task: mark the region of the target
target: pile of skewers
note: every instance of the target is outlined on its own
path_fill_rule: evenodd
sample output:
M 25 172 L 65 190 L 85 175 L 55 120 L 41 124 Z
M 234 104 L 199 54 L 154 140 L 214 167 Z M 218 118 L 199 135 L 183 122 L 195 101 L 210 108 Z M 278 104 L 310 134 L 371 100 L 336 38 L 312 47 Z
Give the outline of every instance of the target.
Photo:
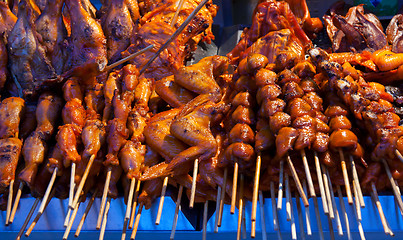
M 394 236 L 378 198 L 378 191 L 391 190 L 403 215 L 403 204 L 399 187 L 402 183 L 403 159 L 403 130 L 399 113 L 403 93 L 398 86 L 401 79 L 402 52 L 400 54 L 401 15 L 397 15 L 390 23 L 386 36 L 377 17 L 365 12 L 363 6 L 352 7 L 345 13 L 340 2 L 333 6 L 324 18 L 332 49 L 313 48 L 312 40 L 323 27 L 319 19 L 311 18 L 305 1 L 261 1 L 256 7 L 251 27 L 244 30 L 239 42 L 227 56 L 209 56 L 190 66 L 184 64 L 200 41 L 210 42 L 214 37 L 211 31 L 212 20 L 217 10 L 212 1 L 144 1 L 114 0 L 106 2 L 97 13 L 89 1 L 59 0 L 42 4 L 24 0 L 0 4 L 0 26 L 1 84 L 5 96 L 0 105 L 0 150 L 2 207 L 6 210 L 6 225 L 13 223 L 22 193 L 28 189 L 36 199 L 17 237 L 30 234 L 53 197 L 69 199 L 63 238 L 67 240 L 81 203 L 91 196 L 76 232 L 77 237 L 95 198 L 100 197 L 101 203 L 96 226 L 103 240 L 112 199 L 120 196 L 118 189 L 122 185 L 127 206 L 123 223 L 122 239 L 126 238 L 127 228 L 132 229 L 130 238 L 135 239 L 143 208 L 149 209 L 156 198 L 160 198 L 155 224 L 160 223 L 168 183 L 179 189 L 171 235 L 174 239 L 183 192 L 188 194 L 191 209 L 196 202 L 204 203 L 203 226 L 203 240 L 206 236 L 208 201 L 216 201 L 215 233 L 221 226 L 224 204 L 231 203 L 230 214 L 238 207 L 237 239 L 241 239 L 246 200 L 252 201 L 251 222 L 251 237 L 255 238 L 258 201 L 263 206 L 264 192 L 270 193 L 272 203 L 274 228 L 281 236 L 277 218 L 285 191 L 287 220 L 291 221 L 292 239 L 297 238 L 292 200 L 293 192 L 301 225 L 301 200 L 306 213 L 307 235 L 311 235 L 308 197 L 312 198 L 318 223 L 320 239 L 324 239 L 317 197 L 319 193 L 331 230 L 334 221 L 339 235 L 343 235 L 342 218 L 349 240 L 351 235 L 343 197 L 353 206 L 361 238 L 365 238 L 361 223 L 361 208 L 365 207 L 363 195 L 370 194 L 376 205 L 385 233 Z M 337 209 L 335 191 L 339 197 L 341 209 Z M 229 73 L 229 64 L 235 65 L 235 72 Z M 28 226 L 38 204 L 36 216 Z M 263 220 L 262 237 L 266 236 Z M 265 219 L 261 206 L 261 219 Z

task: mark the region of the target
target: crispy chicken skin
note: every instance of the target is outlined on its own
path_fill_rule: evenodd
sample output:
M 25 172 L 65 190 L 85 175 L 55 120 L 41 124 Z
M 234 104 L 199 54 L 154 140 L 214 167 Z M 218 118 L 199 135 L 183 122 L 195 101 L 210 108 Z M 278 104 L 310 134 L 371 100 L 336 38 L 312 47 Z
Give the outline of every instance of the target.
M 22 146 L 22 141 L 17 138 L 11 137 L 4 139 L 0 139 L 0 170 L 1 168 L 0 175 L 0 193 L 4 193 L 5 189 L 9 186 L 11 180 L 15 180 L 15 170 L 16 172 L 18 162 L 20 158 L 20 154 Z
M 21 119 L 24 113 L 25 107 L 25 101 L 21 98 L 14 97 L 10 97 L 3 100 L 0 105 L 0 139 L 12 137 L 17 137 L 18 139 L 19 133 L 19 127 Z
M 95 76 L 107 66 L 107 60 L 106 39 L 102 30 L 101 24 L 90 15 L 84 8 L 80 0 L 65 0 L 66 4 L 71 20 L 71 35 L 69 43 L 69 47 L 71 48 L 71 53 L 69 54 L 71 58 L 69 64 L 72 68 L 62 75 L 66 78 L 74 75 L 75 76 L 83 78 L 89 78 L 89 76 Z

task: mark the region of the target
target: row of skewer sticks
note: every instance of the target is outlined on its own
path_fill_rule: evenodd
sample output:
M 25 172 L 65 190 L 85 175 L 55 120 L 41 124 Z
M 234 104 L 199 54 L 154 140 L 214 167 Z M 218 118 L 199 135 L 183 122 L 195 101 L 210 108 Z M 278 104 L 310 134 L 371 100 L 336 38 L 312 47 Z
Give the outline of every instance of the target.
M 322 197 L 323 211 L 332 219 L 336 219 L 338 232 L 342 234 L 340 215 L 337 210 L 332 186 L 327 169 L 321 164 L 315 152 L 314 158 L 320 193 Z M 340 149 L 341 164 L 348 202 L 356 207 L 355 216 L 358 222 L 358 228 L 361 238 L 365 238 L 361 223 L 361 208 L 365 206 L 356 168 L 351 155 L 350 159 L 353 179 L 351 188 L 343 152 Z M 291 197 L 288 174 L 284 174 L 284 161 L 280 161 L 280 176 L 277 205 L 275 200 L 274 183 L 270 182 L 270 193 L 272 201 L 274 230 L 279 229 L 276 209 L 281 209 L 284 189 L 287 201 L 286 207 L 287 218 L 292 224 L 292 237 L 296 240 L 296 232 L 295 223 L 292 212 Z M 71 172 L 68 212 L 64 223 L 66 230 L 63 239 L 67 239 L 78 210 L 80 204 L 79 198 L 95 157 L 93 154 L 90 159 L 81 181 L 75 195 L 74 190 L 75 163 L 72 163 Z M 298 190 L 297 205 L 300 197 L 306 209 L 309 205 L 307 195 L 314 199 L 315 213 L 319 217 L 316 195 L 305 152 L 301 151 L 302 158 L 307 181 L 302 184 L 289 155 L 286 160 Z M 133 228 L 131 239 L 135 238 L 143 206 L 141 203 L 136 214 L 137 197 L 140 189 L 140 182 L 133 178 L 130 183 L 127 206 L 125 214 L 122 239 L 125 239 L 127 227 Z M 266 239 L 263 206 L 263 193 L 259 189 L 261 157 L 257 156 L 253 192 L 251 222 L 251 237 L 256 237 L 256 221 L 257 203 L 259 198 L 261 211 L 263 239 Z M 107 216 L 110 208 L 111 198 L 107 196 L 111 175 L 110 168 L 107 172 L 96 229 L 101 229 L 100 239 L 104 238 Z M 53 173 L 47 189 L 34 219 L 24 235 L 29 236 L 54 194 L 52 187 L 55 181 L 58 169 L 56 168 Z M 16 195 L 14 206 L 12 207 L 14 181 L 11 180 L 7 210 L 6 224 L 12 224 L 22 192 L 23 184 L 20 185 Z M 204 0 L 192 13 L 186 20 L 143 68 L 141 74 L 166 46 L 177 37 L 208 0 Z M 217 232 L 222 220 L 225 191 L 219 186 L 217 192 L 217 205 L 214 231 Z M 372 195 L 377 207 L 385 233 L 390 235 L 394 235 L 388 224 L 382 209 L 374 183 L 372 183 Z M 240 174 L 238 225 L 237 238 L 240 239 L 241 234 L 244 204 L 243 194 L 244 176 Z M 403 204 L 398 186 L 394 180 L 385 159 L 383 163 L 392 187 L 393 192 L 401 212 L 403 212 Z M 238 163 L 234 162 L 234 170 L 231 203 L 231 215 L 235 212 L 238 178 Z M 189 207 L 193 208 L 194 204 L 198 166 L 197 158 L 194 163 L 193 176 Z M 174 238 L 183 189 L 180 185 L 176 202 L 175 215 L 170 239 Z M 160 223 L 165 194 L 168 182 L 168 176 L 163 180 L 163 186 L 155 224 Z M 345 223 L 348 239 L 351 239 L 351 235 L 340 186 L 336 186 Z M 34 203 L 16 239 L 21 237 L 41 199 L 37 198 Z M 97 191 L 92 196 L 80 221 L 75 236 L 79 235 L 85 219 L 94 201 Z M 152 48 L 152 45 L 140 51 L 107 67 L 104 71 L 108 71 L 121 64 Z M 203 239 L 206 239 L 206 230 L 208 201 L 204 203 L 203 234 Z M 320 238 L 324 239 L 321 224 L 318 220 Z M 224 170 L 224 188 L 228 175 L 228 169 Z M 311 235 L 310 221 L 307 221 L 307 232 Z M 396 155 L 403 161 L 402 155 L 396 149 Z M 181 7 L 184 1 L 180 1 L 177 12 Z M 176 21 L 177 13 L 172 23 Z M 355 197 L 353 201 L 353 192 Z

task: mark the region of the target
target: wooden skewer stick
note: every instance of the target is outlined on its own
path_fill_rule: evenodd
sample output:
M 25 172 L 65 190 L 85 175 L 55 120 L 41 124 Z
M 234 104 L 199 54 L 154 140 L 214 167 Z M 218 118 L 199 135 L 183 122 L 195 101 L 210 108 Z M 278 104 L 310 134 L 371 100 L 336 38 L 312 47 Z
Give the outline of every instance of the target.
M 394 234 L 390 228 L 384 213 L 383 210 L 381 203 L 380 203 L 378 195 L 375 184 L 372 182 L 371 181 L 371 186 L 372 190 L 371 195 L 376 205 L 378 212 L 380 216 L 383 228 L 384 228 L 385 234 L 389 234 L 390 236 L 394 236 Z
M 240 174 L 240 185 L 239 196 L 238 217 L 237 234 L 237 240 L 240 240 L 241 238 L 241 233 L 243 210 L 243 200 L 244 182 L 244 175 L 242 174 Z
M 320 192 L 322 201 L 323 209 L 326 215 L 327 214 L 329 213 L 329 211 L 326 199 L 326 194 L 324 186 L 324 182 L 322 176 L 320 162 L 318 156 L 316 152 L 314 152 L 314 156 L 316 171 L 319 187 Z
M 38 214 L 42 214 L 47 204 L 47 201 L 49 197 L 51 191 L 57 175 L 58 168 L 55 168 L 53 172 L 47 188 L 43 197 L 42 200 L 41 204 L 38 211 Z
M 107 196 L 109 188 L 111 178 L 111 174 L 112 170 L 111 167 L 108 167 L 107 172 L 106 178 L 103 191 L 100 208 L 97 221 L 96 229 L 99 230 L 101 226 L 102 220 L 104 213 Z
M 286 200 L 286 211 L 287 221 L 291 221 L 291 204 L 292 204 L 290 188 L 289 181 L 289 177 L 287 173 L 285 173 L 285 182 Z
M 366 239 L 365 236 L 361 221 L 359 220 L 357 215 L 357 211 L 354 210 L 355 208 L 355 204 L 353 201 L 353 204 L 351 206 L 353 209 L 354 215 L 356 219 L 358 227 L 358 229 L 360 236 L 361 240 L 365 240 Z
M 305 214 L 307 230 L 307 235 L 312 235 L 311 222 L 310 218 L 310 214 L 309 207 L 305 207 Z M 305 193 L 307 194 L 307 186 L 306 181 L 303 181 L 303 188 Z M 316 207 L 318 206 L 313 206 Z
M 68 208 L 64 223 L 63 227 L 64 225 L 65 229 L 67 227 L 69 222 L 72 209 L 70 208 Z
M 255 238 L 256 236 L 256 219 L 255 221 L 251 221 L 251 238 Z M 245 239 L 246 239 L 246 237 L 242 238 Z
M 178 4 L 178 6 L 173 18 L 170 25 L 171 25 L 172 28 L 175 24 L 177 20 L 179 14 L 184 2 L 184 0 L 180 0 Z
M 41 213 L 40 214 L 38 210 L 38 213 L 31 224 L 28 228 L 25 234 L 26 237 L 30 237 L 29 236 L 36 224 L 40 218 L 43 212 Z M 53 188 L 52 192 L 50 193 L 49 197 L 46 202 L 46 204 L 44 208 L 45 209 L 54 195 L 55 193 L 56 188 Z
M 176 203 L 174 218 L 172 227 L 170 236 L 170 240 L 174 240 L 174 239 L 176 228 L 178 217 L 178 213 L 179 215 L 181 200 L 183 191 L 183 187 L 184 186 L 180 185 L 178 193 L 178 195 Z
M 69 198 L 69 208 L 73 209 L 73 203 L 74 195 L 75 183 L 74 178 L 75 180 L 75 175 L 76 163 L 72 162 L 71 167 L 70 185 Z
M 4 225 L 8 226 L 9 224 L 10 217 L 11 213 L 12 206 L 13 194 L 14 180 L 13 178 L 10 182 L 9 187 L 8 199 L 6 211 L 6 224 Z
M 205 240 L 207 239 L 207 225 L 208 209 L 208 200 L 204 203 L 203 220 L 203 226 L 202 239 Z
M 296 187 L 299 193 L 303 203 L 305 207 L 309 206 L 309 203 L 307 198 L 304 192 L 300 181 L 294 166 L 289 155 L 287 155 L 287 159 L 288 165 L 290 169 L 291 173 L 296 185 Z
M 36 198 L 26 218 L 16 238 L 16 240 L 20 240 L 22 235 L 30 220 L 35 210 L 39 203 L 40 199 L 38 198 Z
M 101 227 L 100 232 L 99 240 L 103 240 L 104 238 L 105 231 L 106 227 L 107 219 L 110 207 L 111 202 L 111 198 L 109 195 L 106 203 L 106 204 L 104 213 Z
M 305 151 L 303 148 L 300 152 L 302 159 L 304 167 L 307 180 L 309 189 L 309 195 L 312 197 L 316 196 L 316 195 L 310 170 Z
M 275 231 L 279 231 L 279 225 L 277 212 L 276 201 L 275 196 L 274 183 L 272 180 L 270 183 L 270 191 L 272 207 L 273 215 L 273 227 Z
M 259 152 L 256 161 L 256 165 L 254 182 L 253 193 L 252 204 L 251 221 L 256 221 L 256 214 L 257 208 L 258 196 L 260 177 L 261 160 L 261 156 Z M 253 230 L 251 234 L 254 234 Z
M 382 161 L 386 172 L 390 182 L 392 186 L 392 190 L 394 194 L 395 198 L 397 201 L 399 207 L 401 211 L 402 213 L 403 211 L 403 203 L 400 193 L 399 195 L 399 190 L 397 190 L 398 188 L 395 181 L 394 180 L 389 167 L 386 161 L 386 160 L 383 159 Z
M 398 149 L 395 149 L 395 154 L 399 159 L 402 163 L 403 161 L 403 156 Z
M 321 165 L 322 167 L 323 181 L 326 194 L 326 199 L 328 207 L 328 213 L 331 219 L 334 219 L 334 215 L 333 206 L 331 199 L 331 195 L 330 190 L 327 173 L 325 166 L 323 164 Z
M 186 27 L 192 20 L 201 9 L 209 0 L 203 0 L 192 12 L 186 19 L 172 35 L 165 43 L 144 66 L 141 70 L 140 72 L 140 76 L 149 66 L 169 44 L 178 37 L 178 36 Z
M 358 173 L 356 167 L 355 162 L 351 154 L 350 157 L 349 155 L 352 170 L 353 176 L 353 178 L 356 184 L 357 190 L 358 195 L 361 208 L 364 208 L 365 206 L 365 204 L 360 183 L 358 176 Z
M 228 173 L 228 168 L 225 168 L 224 171 L 224 176 L 222 189 L 221 194 L 220 201 L 219 205 L 220 205 L 219 211 L 218 224 L 217 226 L 220 227 L 222 222 L 223 209 L 226 190 L 227 181 Z
M 157 225 L 159 225 L 162 213 L 163 206 L 164 204 L 164 200 L 168 183 L 168 177 L 165 177 L 164 179 L 162 188 L 161 193 L 157 215 L 155 223 Z
M 286 195 L 288 195 L 289 196 L 287 202 L 289 204 L 290 212 L 291 230 L 292 239 L 295 240 L 297 239 L 296 227 L 294 215 L 293 210 L 293 205 L 291 196 L 291 192 L 288 179 L 288 174 L 285 175 L 286 179 Z
M 264 200 L 262 191 L 260 189 L 259 194 L 259 200 L 261 223 L 262 236 L 262 240 L 267 240 L 266 224 L 265 221 L 264 204 Z M 274 201 L 274 205 L 272 205 L 274 211 L 276 211 L 275 205 L 276 205 Z M 273 185 L 273 196 L 274 194 L 274 183 Z M 275 199 L 274 200 L 275 202 Z M 273 217 L 274 219 L 274 216 Z
M 127 204 L 124 221 L 122 234 L 121 239 L 124 240 L 125 240 L 128 222 L 129 221 L 132 209 L 132 205 L 134 193 L 135 188 L 136 184 L 136 179 L 134 178 L 132 178 L 130 182 L 130 186 L 128 195 Z
M 278 198 L 277 209 L 280 210 L 282 209 L 283 191 L 284 185 L 284 161 L 282 160 L 280 161 L 279 178 L 279 183 Z
M 198 159 L 195 159 L 194 163 L 193 174 L 192 184 L 191 191 L 190 199 L 189 208 L 192 209 L 194 205 L 195 193 L 196 189 L 196 185 L 198 169 Z
M 215 217 L 214 232 L 217 233 L 218 231 L 218 223 L 219 215 L 219 211 L 221 200 L 221 194 L 222 190 L 220 186 L 218 186 L 217 189 L 216 204 Z
M 340 147 L 339 152 L 340 158 L 342 171 L 345 184 L 345 186 L 348 202 L 351 205 L 353 202 L 352 194 L 349 179 L 347 169 L 344 157 L 344 154 L 341 148 Z
M 338 196 L 340 203 L 342 214 L 344 218 L 346 229 L 348 240 L 350 240 L 352 239 L 351 236 L 350 226 L 348 217 L 345 206 L 344 201 L 342 194 L 341 188 L 338 184 L 336 187 L 337 188 Z
M 334 230 L 332 220 L 329 215 L 328 217 L 327 215 L 328 220 L 329 228 L 330 239 L 333 240 L 335 240 Z
M 233 178 L 232 192 L 231 197 L 231 204 L 230 213 L 233 214 L 234 214 L 235 210 L 236 200 L 237 190 L 238 172 L 238 163 L 237 161 L 234 163 Z
M 245 208 L 245 204 L 243 204 L 242 218 L 242 222 L 241 227 L 242 225 L 242 232 L 241 230 L 242 235 L 242 239 L 246 239 L 247 238 L 246 229 L 246 221 L 245 212 L 246 212 Z
M 400 187 L 399 187 L 397 182 L 395 179 L 395 183 L 397 187 L 396 189 L 398 194 L 401 195 Z M 397 200 L 395 197 L 395 205 L 398 205 Z M 402 216 L 403 216 L 403 211 L 400 209 L 399 209 Z
M 24 186 L 23 182 L 20 182 L 19 187 L 17 191 L 16 197 L 14 203 L 11 213 L 9 221 L 9 223 L 10 225 L 13 221 L 19 204 L 22 193 L 22 191 Z
M 131 60 L 145 52 L 153 48 L 154 47 L 153 43 L 145 48 L 126 57 L 116 62 L 111 64 L 108 67 L 107 65 L 103 71 L 103 72 L 107 72 L 120 65 Z
M 84 186 L 89 174 L 90 170 L 95 159 L 96 155 L 94 154 L 95 155 L 91 155 L 91 156 L 87 164 L 87 165 L 77 189 L 75 196 L 74 195 L 72 206 L 76 206 L 78 201 L 79 201 L 80 196 Z
M 132 232 L 130 239 L 133 240 L 135 239 L 137 232 L 141 216 L 142 212 L 142 211 L 144 204 L 145 203 L 141 202 L 138 209 Z
M 295 192 L 295 197 L 297 209 L 298 219 L 300 230 L 301 239 L 304 240 L 305 240 L 304 224 L 303 221 L 302 210 L 300 200 L 298 194 L 298 192 Z
M 357 217 L 359 221 L 362 221 L 362 217 L 360 205 L 358 197 L 357 188 L 355 181 L 354 180 L 352 181 L 353 185 L 354 198 L 356 211 L 357 213 Z
M 337 228 L 339 236 L 343 236 L 343 230 L 342 228 L 340 216 L 338 211 L 335 199 L 333 187 L 328 169 L 326 169 L 329 182 L 329 185 L 331 198 L 334 214 L 337 226 Z
M 137 206 L 137 202 L 138 196 L 140 192 L 140 189 L 141 181 L 137 181 L 137 184 L 135 193 L 133 201 L 131 214 L 129 224 L 129 229 L 132 229 L 134 224 L 135 214 L 136 210 L 135 212 Z
M 76 216 L 80 205 L 80 202 L 78 202 L 73 211 L 72 215 L 66 228 L 65 232 L 63 236 L 63 240 L 67 240 L 68 237 L 70 232 Z
M 75 237 L 78 237 L 80 233 L 85 220 L 88 215 L 89 212 L 92 206 L 98 192 L 98 189 L 96 189 L 88 203 L 80 221 L 75 233 Z
M 312 198 L 313 200 L 315 212 L 316 217 L 318 226 L 318 229 L 320 240 L 324 240 L 324 237 L 322 225 L 320 215 L 317 199 L 315 196 L 314 198 Z

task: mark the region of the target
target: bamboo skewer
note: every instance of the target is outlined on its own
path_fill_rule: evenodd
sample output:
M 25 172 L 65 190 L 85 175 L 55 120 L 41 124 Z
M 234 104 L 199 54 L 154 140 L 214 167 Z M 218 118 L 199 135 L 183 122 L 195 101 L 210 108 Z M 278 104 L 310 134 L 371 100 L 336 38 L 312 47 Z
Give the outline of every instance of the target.
M 348 216 L 347 214 L 341 189 L 339 185 L 337 185 L 336 188 L 337 188 L 338 196 L 340 203 L 342 214 L 344 218 L 346 228 L 347 236 L 348 240 L 350 240 L 352 239 L 351 236 L 350 226 Z
M 246 212 L 245 208 L 245 204 L 243 204 L 242 219 L 242 224 L 241 222 L 242 229 L 241 234 L 242 232 L 242 239 L 246 239 L 247 238 L 246 229 L 246 221 L 245 212 Z
M 80 233 L 85 220 L 88 215 L 89 211 L 90 210 L 92 206 L 98 191 L 98 189 L 96 189 L 88 203 L 80 221 L 75 233 L 75 237 L 78 237 Z
M 190 22 L 196 15 L 201 9 L 209 0 L 203 0 L 192 12 L 186 19 L 164 44 L 143 67 L 140 72 L 140 76 L 159 55 L 164 49 L 168 47 L 168 46 L 173 40 L 177 38 L 179 34 L 183 31 Z
M 177 20 L 179 14 L 184 2 L 184 0 L 180 0 L 178 4 L 178 6 L 173 18 L 171 22 L 171 26 L 172 28 L 175 24 Z
M 356 184 L 357 185 L 353 179 L 352 184 L 353 182 L 353 188 L 354 196 L 355 206 L 357 214 L 357 219 L 358 217 L 359 221 L 362 221 L 362 216 L 361 212 L 360 203 L 358 197 L 357 188 Z
M 312 197 L 316 196 L 316 195 L 312 179 L 311 174 L 308 163 L 305 151 L 303 148 L 300 153 L 302 158 L 303 163 L 305 171 L 306 177 L 308 183 L 309 191 L 309 195 Z
M 365 204 L 360 183 L 358 176 L 358 174 L 354 160 L 351 154 L 350 157 L 349 155 L 352 170 L 353 176 L 353 178 L 356 184 L 357 190 L 358 195 L 361 208 L 364 208 L 365 206 Z
M 282 160 L 280 161 L 279 178 L 279 183 L 278 198 L 277 209 L 280 210 L 282 209 L 283 191 L 284 186 L 284 161 Z
M 339 149 L 339 153 L 340 157 L 342 171 L 345 184 L 345 186 L 348 202 L 350 204 L 354 203 L 353 202 L 352 194 L 349 179 L 347 169 L 344 157 L 344 153 L 343 153 L 342 149 Z
M 267 240 L 266 224 L 265 220 L 264 205 L 264 200 L 262 191 L 260 189 L 259 194 L 259 200 L 261 223 L 262 236 L 262 240 Z M 276 210 L 275 205 L 275 201 L 273 206 L 272 204 L 273 210 L 277 211 Z M 274 194 L 274 183 L 273 185 L 273 196 Z M 274 216 L 273 217 L 274 219 Z
M 8 226 L 9 224 L 10 217 L 11 213 L 12 206 L 13 194 L 14 180 L 13 178 L 10 182 L 9 187 L 8 199 L 7 203 L 6 214 L 6 220 L 5 225 Z
M 196 185 L 198 169 L 198 159 L 195 159 L 194 163 L 193 174 L 192 184 L 191 191 L 190 199 L 189 208 L 192 209 L 194 205 L 195 193 L 196 189 Z
M 291 195 L 291 192 L 288 179 L 288 174 L 285 175 L 286 179 L 286 195 L 288 195 L 289 196 L 287 202 L 289 206 L 290 217 L 291 225 L 291 231 L 292 239 L 295 240 L 297 239 L 296 228 L 295 220 L 293 211 L 293 207 Z
M 256 160 L 256 165 L 255 174 L 253 191 L 252 206 L 251 219 L 252 223 L 251 233 L 251 237 L 254 238 L 256 233 L 255 224 L 256 226 L 256 217 L 257 205 L 259 188 L 260 176 L 261 161 L 261 157 L 260 153 L 259 153 Z
M 318 229 L 320 240 L 324 240 L 324 237 L 322 225 L 320 215 L 317 199 L 318 198 L 314 197 L 313 200 L 315 212 L 316 217 L 318 226 Z
M 203 226 L 202 239 L 205 240 L 207 239 L 207 225 L 208 209 L 208 200 L 204 203 L 203 220 Z
M 30 226 L 28 228 L 25 234 L 26 237 L 30 237 L 29 236 L 36 224 L 40 218 L 43 212 L 43 210 L 40 214 L 38 210 L 38 212 Z M 46 202 L 46 204 L 44 208 L 45 209 L 49 203 L 53 196 L 55 192 L 55 188 L 54 187 L 52 191 L 49 196 L 49 197 Z
M 241 238 L 241 234 L 243 211 L 243 200 L 244 182 L 244 177 L 242 173 L 240 176 L 240 185 L 239 194 L 238 215 L 237 235 L 237 240 L 240 240 Z
M 371 186 L 372 190 L 371 195 L 375 203 L 379 214 L 381 219 L 382 225 L 384 229 L 385 234 L 389 234 L 390 236 L 394 236 L 394 234 L 390 228 L 386 218 L 384 214 L 382 206 L 379 200 L 379 199 L 375 184 L 372 182 L 371 181 Z
M 136 216 L 136 217 L 133 228 L 132 233 L 130 239 L 133 240 L 135 239 L 137 232 L 141 216 L 143 207 L 144 205 L 143 201 L 142 203 L 140 203 Z
M 292 204 L 290 188 L 289 181 L 289 177 L 287 173 L 285 173 L 285 182 L 286 200 L 286 211 L 287 221 L 291 221 L 291 204 Z
M 357 222 L 358 228 L 359 233 L 361 240 L 365 240 L 366 239 L 365 236 L 361 222 L 358 218 L 357 213 L 354 209 L 355 209 L 355 203 L 353 202 L 354 203 L 350 206 L 353 208 L 353 212 Z
M 225 168 L 224 171 L 224 180 L 222 188 L 220 200 L 219 205 L 219 211 L 218 215 L 219 215 L 218 219 L 218 223 L 217 226 L 220 227 L 222 222 L 223 209 L 226 190 L 227 181 L 228 173 L 228 168 Z
M 69 208 L 73 209 L 73 203 L 74 195 L 75 183 L 74 178 L 75 180 L 75 175 L 76 163 L 72 162 L 71 167 L 70 183 L 69 200 Z
M 305 214 L 307 230 L 307 235 L 312 235 L 311 222 L 310 218 L 310 214 L 309 207 L 305 207 Z M 307 188 L 306 184 L 307 185 L 305 181 L 303 183 L 303 188 L 305 193 L 307 193 Z M 313 197 L 316 198 L 316 197 L 317 196 Z M 313 206 L 316 207 L 318 206 Z
M 322 163 L 322 167 L 323 181 L 326 194 L 326 199 L 328 207 L 328 213 L 331 219 L 334 219 L 334 215 L 333 206 L 331 199 L 331 195 L 330 190 L 328 179 L 327 172 L 324 165 Z
M 231 198 L 231 204 L 230 213 L 233 214 L 234 214 L 235 210 L 236 200 L 237 190 L 238 172 L 238 163 L 236 160 L 234 164 L 233 177 L 233 182 Z
M 70 232 L 76 216 L 79 208 L 80 202 L 79 203 L 78 201 L 77 206 L 75 206 L 71 217 L 67 226 L 65 232 L 63 236 L 63 240 L 67 240 L 68 237 Z
M 16 240 L 19 240 L 23 234 L 35 210 L 39 203 L 40 199 L 38 198 L 36 198 L 26 218 L 16 238 Z
M 129 229 L 132 229 L 133 227 L 135 216 L 135 210 L 137 206 L 137 199 L 140 191 L 140 187 L 141 181 L 137 181 L 137 184 L 135 193 L 132 205 L 132 209 L 129 223 Z
M 304 192 L 300 181 L 294 166 L 289 155 L 287 155 L 287 160 L 289 168 L 291 172 L 291 173 L 296 185 L 296 187 L 299 193 L 301 198 L 304 205 L 305 206 L 309 206 L 309 203 L 307 198 Z
M 163 206 L 164 204 L 164 200 L 166 192 L 168 181 L 168 177 L 165 177 L 163 182 L 163 186 L 161 191 L 161 195 L 160 199 L 159 204 L 157 215 L 155 223 L 157 225 L 159 225 L 162 213 Z
M 94 154 L 93 156 L 92 154 L 88 162 L 85 170 L 82 177 L 80 182 L 77 188 L 75 196 L 74 195 L 72 206 L 76 206 L 78 201 L 79 201 L 80 196 L 84 186 L 89 174 L 90 170 L 95 159 L 96 155 Z
M 318 156 L 316 152 L 314 152 L 314 156 L 316 172 L 318 180 L 322 203 L 324 212 L 328 215 L 329 211 L 326 199 L 326 194 L 324 186 L 324 182 L 322 176 L 321 168 Z
M 183 191 L 183 187 L 184 186 L 180 185 L 178 193 L 178 195 L 176 203 L 174 218 L 172 227 L 171 231 L 170 240 L 173 240 L 175 235 L 176 228 L 178 217 L 178 213 L 179 215 L 181 200 Z
M 272 207 L 273 215 L 273 227 L 275 231 L 279 231 L 279 227 L 277 211 L 276 202 L 275 196 L 274 183 L 272 180 L 270 183 L 270 191 Z
M 400 187 L 399 187 L 397 182 L 395 179 L 395 183 L 397 187 L 396 189 L 399 196 L 400 195 L 401 195 Z M 395 204 L 398 208 L 397 204 L 398 206 L 397 200 L 395 197 Z M 400 212 L 403 217 L 403 212 L 400 208 Z
M 127 202 L 126 210 L 124 220 L 123 229 L 121 239 L 123 240 L 126 238 L 126 234 L 128 222 L 130 218 L 132 207 L 133 198 L 135 186 L 136 186 L 136 179 L 134 178 L 132 178 L 130 182 L 130 186 L 129 191 Z
M 108 66 L 107 65 L 103 71 L 103 72 L 107 72 L 120 65 L 126 62 L 131 60 L 145 52 L 153 48 L 154 47 L 153 43 L 145 48 L 126 57 L 114 63 L 113 63 Z
M 72 209 L 70 208 L 68 208 L 64 222 L 63 226 L 66 228 L 67 227 L 69 222 Z
M 395 149 L 395 154 L 402 163 L 403 161 L 403 156 L 398 149 Z
M 22 191 L 24 186 L 23 182 L 20 182 L 19 187 L 17 191 L 16 197 L 14 203 L 11 213 L 9 221 L 8 221 L 10 225 L 13 221 L 15 216 L 20 200 L 21 194 L 22 196 Z
M 103 240 L 104 238 L 105 231 L 106 227 L 107 219 L 110 207 L 111 202 L 111 198 L 109 195 L 106 203 L 106 204 L 101 226 L 99 240 Z
M 102 196 L 100 208 L 97 221 L 96 229 L 99 230 L 101 226 L 103 215 L 105 208 L 106 201 L 109 188 L 109 186 L 111 178 L 111 174 L 112 170 L 111 167 L 108 167 L 107 172 L 105 183 Z
M 300 230 L 300 235 L 302 240 L 305 240 L 305 236 L 303 220 L 302 211 L 300 200 L 298 194 L 298 192 L 295 192 L 295 197 L 297 209 L 298 219 Z
M 382 161 L 386 172 L 390 182 L 392 186 L 392 188 L 395 198 L 397 201 L 399 207 L 402 213 L 403 211 L 403 202 L 397 186 L 395 181 L 394 180 L 389 167 L 386 161 L 386 160 L 383 159 Z
M 333 187 L 328 169 L 326 169 L 329 183 L 330 193 L 333 209 L 334 214 L 337 226 L 337 228 L 339 236 L 343 236 L 343 230 L 342 228 L 340 216 L 338 211 L 335 199 Z
M 214 232 L 217 233 L 218 231 L 218 227 L 219 211 L 221 199 L 221 191 L 222 191 L 220 186 L 218 186 L 217 189 L 216 204 L 215 217 Z

